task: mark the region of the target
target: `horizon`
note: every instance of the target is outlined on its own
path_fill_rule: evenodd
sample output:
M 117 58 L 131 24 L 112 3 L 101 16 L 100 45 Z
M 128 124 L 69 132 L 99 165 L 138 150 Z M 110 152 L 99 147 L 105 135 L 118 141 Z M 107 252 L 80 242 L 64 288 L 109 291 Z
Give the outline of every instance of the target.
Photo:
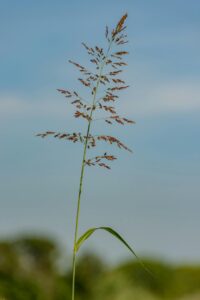
M 80 223 L 80 233 L 89 227 L 102 226 L 112 226 L 127 240 L 139 256 L 152 255 L 165 260 L 195 262 L 200 261 L 200 241 L 198 237 L 200 223 L 199 214 L 200 142 L 199 138 L 200 118 L 199 52 L 200 48 L 199 33 L 200 24 L 199 15 L 200 4 L 193 0 L 187 3 L 177 0 L 171 0 L 162 4 L 155 0 L 129 1 L 125 4 L 112 0 L 93 3 L 92 0 L 68 2 L 61 0 L 57 6 L 54 1 L 32 2 L 21 0 L 20 4 L 13 1 L 2 1 L 1 18 L 0 17 L 2 44 L 0 51 L 1 55 L 0 90 L 1 158 L 0 237 L 19 235 L 30 233 L 46 234 L 60 241 L 70 252 L 72 248 L 79 170 L 81 155 L 81 146 L 49 139 L 43 141 L 35 137 L 36 133 L 48 130 L 62 130 L 70 131 L 83 127 L 84 123 L 72 119 L 72 109 L 66 99 L 55 90 L 59 88 L 75 88 L 83 91 L 77 80 L 78 73 L 68 62 L 69 58 L 87 66 L 89 60 L 80 42 L 85 42 L 91 45 L 102 45 L 105 41 L 104 36 L 105 26 L 113 27 L 124 12 L 128 12 L 127 30 L 129 42 L 127 46 L 130 53 L 127 59 L 128 65 L 123 74 L 130 88 L 119 97 L 119 108 L 121 113 L 136 121 L 136 125 L 128 127 L 124 131 L 119 127 L 109 128 L 100 124 L 96 126 L 96 131 L 112 132 L 133 149 L 133 156 L 116 150 L 115 152 L 119 159 L 112 164 L 112 170 L 88 169 L 84 184 L 83 202 Z M 94 235 L 84 248 L 93 250 L 101 256 L 106 250 L 108 262 L 115 262 L 131 257 L 123 247 L 105 233 L 99 233 Z

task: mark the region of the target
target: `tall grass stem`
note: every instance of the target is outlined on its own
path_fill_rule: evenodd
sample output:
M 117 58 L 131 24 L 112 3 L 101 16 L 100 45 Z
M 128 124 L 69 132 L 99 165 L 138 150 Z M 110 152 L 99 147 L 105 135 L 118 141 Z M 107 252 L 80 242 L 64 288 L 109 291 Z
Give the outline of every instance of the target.
M 91 109 L 87 130 L 86 137 L 84 145 L 83 156 L 81 167 L 81 171 L 79 187 L 76 216 L 75 227 L 74 239 L 73 256 L 72 276 L 72 300 L 75 300 L 75 287 L 76 267 L 76 246 L 78 234 L 79 220 L 80 212 L 80 208 L 82 189 L 83 181 L 84 177 L 85 163 L 87 151 L 88 138 L 90 133 L 90 129 L 92 121 L 93 109 L 94 111 L 93 106 L 95 105 L 96 99 L 101 78 L 103 69 L 110 50 L 112 44 L 112 40 L 111 40 L 105 57 L 103 61 L 102 62 L 99 73 L 98 81 L 97 82 L 95 91 L 93 97 L 92 109 Z

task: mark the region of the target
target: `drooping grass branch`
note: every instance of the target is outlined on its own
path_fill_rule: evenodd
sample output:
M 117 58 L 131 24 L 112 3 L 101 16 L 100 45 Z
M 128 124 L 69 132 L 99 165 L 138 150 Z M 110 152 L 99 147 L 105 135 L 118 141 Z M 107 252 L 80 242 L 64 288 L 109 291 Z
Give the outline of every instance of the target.
M 76 258 L 77 253 L 81 245 L 97 230 L 102 229 L 111 234 L 120 241 L 138 258 L 133 250 L 123 238 L 112 228 L 104 226 L 88 229 L 84 234 L 78 237 L 79 225 L 80 207 L 85 168 L 87 166 L 98 166 L 110 170 L 110 165 L 106 164 L 117 159 L 114 155 L 106 153 L 92 157 L 87 157 L 88 151 L 97 146 L 97 142 L 103 141 L 111 145 L 115 145 L 121 149 L 133 152 L 129 148 L 117 138 L 109 135 L 99 134 L 101 135 L 91 135 L 91 127 L 92 123 L 97 120 L 102 120 L 111 126 L 115 123 L 121 125 L 134 124 L 135 122 L 119 115 L 116 110 L 115 103 L 119 97 L 119 93 L 128 87 L 123 79 L 118 78 L 127 64 L 122 58 L 129 53 L 120 47 L 127 43 L 125 31 L 126 29 L 125 22 L 128 14 L 124 14 L 113 30 L 109 32 L 108 27 L 106 28 L 105 36 L 108 44 L 106 49 L 97 46 L 93 47 L 89 47 L 84 43 L 82 43 L 88 54 L 94 70 L 85 67 L 71 60 L 69 62 L 77 68 L 82 75 L 77 79 L 84 87 L 88 89 L 91 100 L 85 99 L 81 96 L 77 92 L 63 89 L 58 89 L 59 92 L 69 99 L 71 103 L 75 108 L 74 117 L 78 119 L 82 118 L 87 122 L 86 133 L 72 133 L 48 131 L 36 135 L 44 138 L 50 136 L 61 139 L 83 144 L 83 150 L 78 193 L 74 238 L 72 277 L 72 300 L 76 299 L 75 298 Z M 96 117 L 96 113 L 100 111 L 105 114 L 103 118 Z

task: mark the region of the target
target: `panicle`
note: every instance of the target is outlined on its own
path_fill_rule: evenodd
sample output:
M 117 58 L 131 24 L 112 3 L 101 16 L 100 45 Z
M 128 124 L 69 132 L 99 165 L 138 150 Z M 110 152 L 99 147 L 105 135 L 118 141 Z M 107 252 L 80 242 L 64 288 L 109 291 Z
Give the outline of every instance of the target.
M 123 90 L 127 89 L 129 87 L 123 79 L 119 78 L 124 68 L 128 64 L 122 59 L 129 54 L 125 49 L 112 50 L 113 47 L 117 46 L 117 47 L 127 43 L 125 31 L 126 27 L 125 22 L 128 16 L 126 12 L 121 18 L 113 30 L 111 32 L 106 25 L 105 36 L 108 42 L 108 50 L 98 46 L 90 47 L 85 43 L 81 43 L 90 56 L 91 70 L 72 60 L 68 61 L 77 68 L 81 75 L 78 79 L 83 86 L 88 88 L 90 96 L 93 100 L 90 102 L 80 95 L 75 91 L 71 91 L 63 88 L 57 89 L 59 93 L 69 99 L 71 104 L 75 107 L 74 116 L 77 119 L 85 119 L 88 123 L 90 129 L 90 123 L 98 119 L 93 116 L 93 114 L 100 110 L 105 114 L 107 114 L 103 119 L 108 125 L 116 123 L 120 125 L 134 124 L 135 122 L 118 114 L 114 104 L 119 98 L 118 93 Z M 37 134 L 37 136 L 44 138 L 51 136 L 57 139 L 71 141 L 75 143 L 79 142 L 85 144 L 88 150 L 89 149 L 97 146 L 97 141 L 103 141 L 122 149 L 132 152 L 133 151 L 118 139 L 112 136 L 106 135 L 93 135 L 89 132 L 85 135 L 79 132 L 77 133 L 68 133 L 49 131 Z M 117 159 L 114 155 L 104 153 L 103 155 L 92 157 L 94 158 L 85 159 L 85 165 L 89 166 L 93 166 L 97 165 L 110 170 L 110 166 L 106 163 Z M 96 98 L 97 92 L 102 96 L 98 99 Z M 111 102 L 114 105 L 110 105 Z

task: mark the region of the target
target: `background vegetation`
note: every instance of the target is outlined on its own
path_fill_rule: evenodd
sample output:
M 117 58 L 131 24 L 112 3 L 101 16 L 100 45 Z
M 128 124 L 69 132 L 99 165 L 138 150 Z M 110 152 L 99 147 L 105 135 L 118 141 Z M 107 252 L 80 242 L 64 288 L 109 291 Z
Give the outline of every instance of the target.
M 100 258 L 93 254 L 86 253 L 79 258 L 77 268 L 77 299 L 86 300 L 94 299 L 97 300 L 103 299 L 128 300 L 132 299 L 139 300 L 182 299 L 183 300 L 195 300 L 200 299 L 200 265 L 174 265 L 156 260 L 146 259 L 142 259 L 146 264 L 154 273 L 155 277 L 149 276 L 136 261 L 131 260 L 109 269 Z M 34 236 L 28 236 L 10 240 L 2 240 L 0 243 L 0 299 L 11 300 L 57 300 L 70 299 L 71 295 L 71 270 L 70 268 L 71 260 L 66 259 L 60 246 L 53 241 L 47 238 Z

